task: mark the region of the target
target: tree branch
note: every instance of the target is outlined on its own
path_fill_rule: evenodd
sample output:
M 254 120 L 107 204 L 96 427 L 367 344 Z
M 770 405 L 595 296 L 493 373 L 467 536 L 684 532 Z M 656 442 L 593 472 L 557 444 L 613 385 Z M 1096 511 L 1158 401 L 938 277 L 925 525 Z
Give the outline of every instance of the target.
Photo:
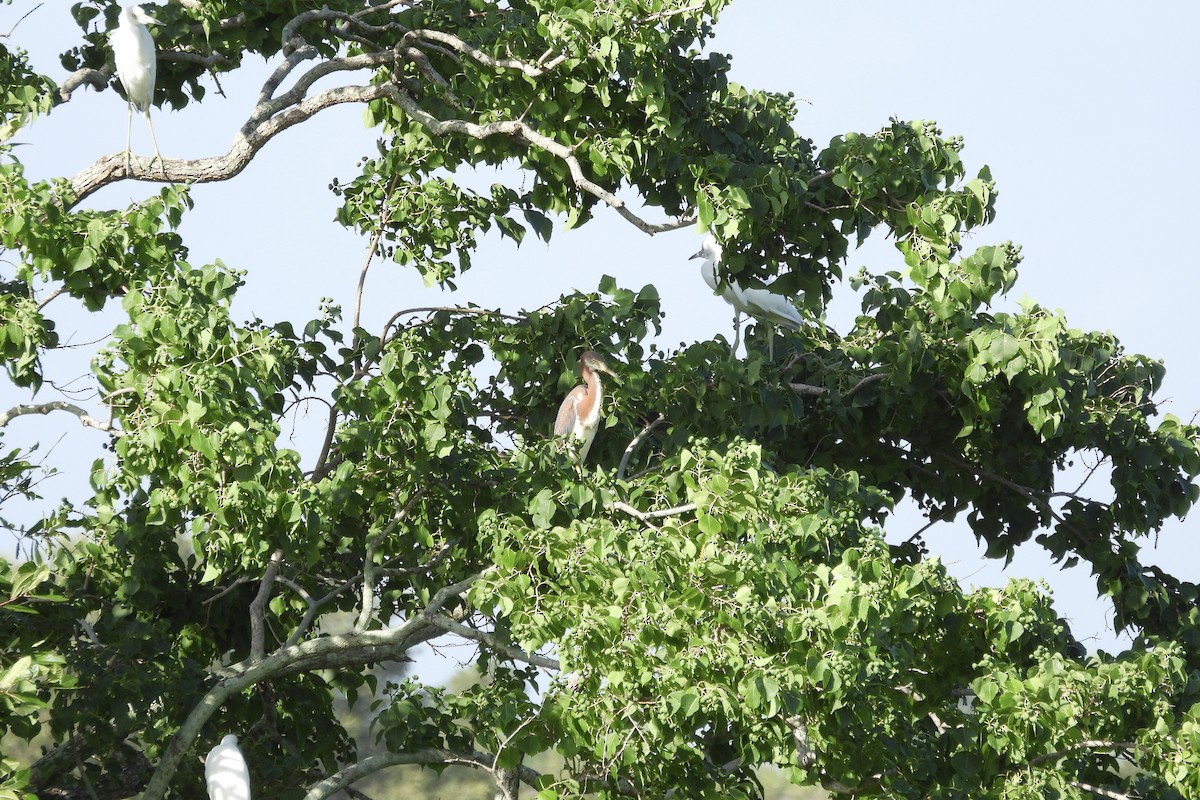
M 108 422 L 100 421 L 92 417 L 83 409 L 73 404 L 63 401 L 52 401 L 47 403 L 37 404 L 24 404 L 13 407 L 6 412 L 0 413 L 0 428 L 4 427 L 11 421 L 20 416 L 36 414 L 46 415 L 53 411 L 66 411 L 78 417 L 84 426 L 111 433 L 120 434 L 120 431 L 113 430 L 111 418 Z
M 844 397 L 851 396 L 867 386 L 887 378 L 890 373 L 873 373 L 862 378 L 853 386 L 840 396 Z M 790 388 L 799 394 L 810 396 L 822 396 L 831 390 L 827 387 L 802 383 L 789 383 Z
M 380 770 L 394 766 L 418 764 L 450 764 L 471 766 L 493 771 L 495 762 L 494 756 L 482 752 L 464 753 L 434 748 L 427 748 L 407 753 L 385 753 L 368 757 L 313 785 L 306 794 L 304 800 L 323 800 L 363 778 Z M 522 765 L 514 768 L 521 782 L 529 786 L 536 786 L 541 775 L 536 771 Z
M 1056 761 L 1066 756 L 1081 750 L 1136 750 L 1137 744 L 1133 742 L 1116 742 L 1101 740 L 1086 740 L 1050 753 L 1043 754 L 1029 759 L 1028 764 L 1033 767 L 1044 763 Z
M 267 605 L 271 595 L 273 585 L 282 563 L 282 550 L 276 549 L 272 554 L 262 577 L 259 590 L 250 604 L 249 609 L 251 633 L 251 644 L 249 660 L 253 662 L 261 661 L 265 652 L 265 614 Z
M 967 470 L 978 477 L 995 483 L 1011 490 L 1024 497 L 1040 509 L 1048 516 L 1073 532 L 1081 542 L 1089 544 L 1093 542 L 1093 537 L 1070 523 L 1058 513 L 1040 491 L 1022 485 L 977 465 L 970 461 L 948 453 L 938 452 L 931 454 L 936 457 L 944 459 Z
M 123 152 L 103 157 L 71 178 L 72 196 L 66 206 L 72 207 L 110 183 L 127 177 L 168 182 L 203 183 L 224 181 L 234 177 L 246 168 L 255 155 L 266 143 L 285 130 L 308 119 L 325 108 L 344 103 L 366 103 L 389 95 L 389 86 L 350 86 L 333 88 L 316 95 L 283 112 L 239 132 L 228 152 L 222 156 L 191 160 L 167 159 L 160 162 L 162 169 L 148 169 L 134 160 L 131 171 L 126 172 Z
M 391 85 L 388 94 L 409 116 L 435 135 L 460 135 L 483 140 L 498 135 L 525 142 L 558 158 L 566 164 L 576 188 L 606 203 L 633 225 L 649 235 L 694 225 L 695 219 L 673 221 L 665 223 L 650 223 L 629 210 L 626 203 L 614 194 L 585 176 L 580 162 L 574 154 L 574 147 L 564 145 L 536 130 L 521 120 L 501 120 L 485 124 L 480 124 L 460 119 L 441 120 L 423 109 L 401 86 Z
M 413 647 L 438 635 L 442 629 L 430 622 L 452 598 L 456 597 L 495 567 L 490 567 L 463 580 L 440 589 L 421 612 L 393 628 L 323 636 L 281 648 L 257 661 L 249 658 L 224 670 L 227 676 L 210 689 L 192 709 L 165 750 L 154 773 L 144 789 L 143 800 L 162 800 L 174 774 L 209 718 L 232 697 L 249 687 L 276 677 L 324 668 L 358 666 L 390 660 L 407 660 L 406 652 Z
M 694 502 L 672 508 L 647 512 L 643 512 L 622 501 L 611 502 L 608 507 L 625 513 L 636 518 L 649 527 L 657 529 L 651 520 L 672 516 L 682 515 L 697 510 L 697 506 Z
M 364 559 L 362 577 L 361 608 L 355 627 L 356 632 L 367 630 L 374 605 L 375 566 L 374 562 L 375 548 L 383 537 L 390 536 L 407 517 L 412 508 L 425 492 L 425 487 L 419 487 L 410 497 L 402 508 L 398 508 L 386 527 L 368 537 Z
M 1132 796 L 1128 794 L 1118 792 L 1083 782 L 1072 782 L 1071 785 L 1084 791 L 1086 791 L 1101 797 L 1109 798 L 1111 800 L 1131 800 Z
M 561 671 L 561 663 L 556 659 L 528 653 L 518 647 L 502 642 L 494 634 L 479 630 L 463 624 L 445 615 L 436 615 L 426 618 L 429 623 L 438 627 L 444 631 L 476 642 L 494 652 L 507 658 L 547 669 Z
M 457 52 L 468 56 L 480 64 L 491 68 L 517 70 L 532 78 L 540 78 L 565 61 L 567 56 L 561 53 L 544 63 L 533 64 L 517 59 L 497 59 L 470 45 L 457 36 L 441 31 L 426 29 L 418 29 L 408 33 L 405 38 L 417 39 L 436 42 L 447 46 Z
M 617 470 L 617 480 L 624 480 L 628 466 L 633 454 L 640 445 L 658 425 L 666 421 L 666 416 L 660 413 L 654 420 L 649 423 L 634 437 L 626 448 L 623 454 Z

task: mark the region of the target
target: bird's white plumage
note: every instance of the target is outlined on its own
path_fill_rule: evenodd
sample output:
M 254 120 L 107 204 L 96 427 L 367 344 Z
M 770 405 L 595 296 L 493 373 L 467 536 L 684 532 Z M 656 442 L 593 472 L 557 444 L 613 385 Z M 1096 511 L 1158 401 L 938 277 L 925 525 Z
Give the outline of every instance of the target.
M 250 800 L 251 795 L 249 774 L 247 764 L 237 744 L 237 736 L 228 733 L 208 754 L 205 760 L 205 776 L 208 793 L 210 800 Z
M 720 295 L 739 313 L 746 314 L 764 321 L 796 329 L 803 327 L 804 319 L 794 305 L 785 297 L 767 289 L 743 288 L 735 281 L 731 281 L 720 289 Z M 704 258 L 701 268 L 702 278 L 713 291 L 717 291 L 716 266 L 722 255 L 722 247 L 710 233 L 705 237 L 700 251 L 694 257 Z
M 157 20 L 150 16 L 138 4 L 123 9 L 120 15 L 118 27 L 109 34 L 109 42 L 112 49 L 117 73 L 131 105 L 140 112 L 146 111 L 152 101 L 156 78 L 156 52 L 153 38 L 146 25 L 157 24 Z
M 157 59 L 154 41 L 146 25 L 158 24 L 158 20 L 146 13 L 140 5 L 132 5 L 123 9 L 119 17 L 118 27 L 109 33 L 109 43 L 113 53 L 117 74 L 125 90 L 129 106 L 127 119 L 126 168 L 130 170 L 130 141 L 132 113 L 135 108 L 145 116 L 150 132 L 156 158 L 162 163 L 149 113 L 155 88 Z

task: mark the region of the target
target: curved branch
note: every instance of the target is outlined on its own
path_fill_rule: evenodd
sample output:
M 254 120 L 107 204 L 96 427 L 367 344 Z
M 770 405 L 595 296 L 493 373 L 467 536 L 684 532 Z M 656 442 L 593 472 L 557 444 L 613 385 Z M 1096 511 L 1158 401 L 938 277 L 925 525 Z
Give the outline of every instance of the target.
M 394 766 L 420 764 L 456 764 L 482 768 L 490 771 L 494 769 L 495 759 L 493 755 L 481 752 L 463 753 L 435 748 L 428 748 L 406 753 L 385 753 L 368 757 L 313 785 L 306 794 L 304 800 L 323 800 L 363 778 L 380 770 Z M 531 787 L 536 785 L 541 776 L 537 771 L 522 765 L 515 768 L 521 782 Z
M 181 762 L 208 720 L 226 701 L 249 687 L 276 677 L 335 666 L 339 667 L 356 666 L 388 660 L 407 660 L 407 653 L 411 648 L 440 634 L 441 628 L 431 624 L 431 618 L 439 614 L 444 606 L 493 568 L 489 568 L 451 585 L 445 586 L 435 594 L 423 611 L 393 628 L 324 636 L 281 648 L 259 660 L 247 659 L 229 667 L 224 678 L 209 690 L 192 709 L 165 750 L 142 796 L 144 800 L 161 800 Z
M 617 470 L 617 480 L 624 480 L 628 466 L 633 454 L 639 446 L 649 435 L 656 427 L 666 421 L 666 416 L 660 413 L 656 418 L 645 426 L 630 442 L 623 454 Z
M 58 88 L 58 93 L 61 102 L 69 102 L 75 90 L 83 86 L 90 86 L 99 92 L 106 89 L 115 69 L 106 65 L 103 69 L 99 70 L 88 68 L 84 68 L 74 71 Z
M 53 411 L 66 411 L 78 417 L 84 426 L 106 432 L 121 433 L 113 429 L 111 418 L 107 423 L 91 417 L 83 408 L 64 401 L 52 401 L 47 403 L 18 405 L 5 412 L 0 412 L 0 428 L 4 427 L 16 417 L 33 414 L 46 415 Z
M 565 145 L 541 133 L 521 120 L 501 120 L 485 124 L 480 124 L 461 119 L 440 120 L 420 106 L 403 88 L 394 85 L 389 88 L 388 95 L 403 111 L 433 134 L 441 136 L 450 135 L 465 136 L 482 140 L 495 136 L 506 136 L 517 141 L 523 141 L 558 158 L 566 164 L 576 188 L 602 201 L 611 207 L 633 225 L 649 235 L 674 230 L 694 224 L 694 220 L 675 220 L 665 223 L 649 223 L 630 210 L 626 203 L 610 191 L 586 177 L 579 159 L 574 154 L 574 147 Z
M 517 70 L 532 78 L 541 77 L 565 61 L 568 56 L 560 54 L 544 63 L 533 64 L 517 59 L 496 59 L 479 49 L 470 45 L 457 36 L 441 31 L 426 29 L 417 29 L 407 34 L 405 38 L 411 38 L 435 42 L 445 45 L 457 52 L 468 56 L 479 63 L 490 68 Z
M 135 161 L 130 172 L 126 172 L 124 153 L 116 153 L 102 158 L 70 179 L 73 195 L 67 207 L 74 206 L 108 184 L 127 177 L 149 180 L 164 180 L 170 182 L 203 183 L 224 181 L 234 177 L 246 168 L 256 153 L 270 140 L 287 129 L 306 120 L 325 108 L 344 103 L 365 103 L 388 96 L 390 88 L 383 86 L 350 86 L 329 89 L 276 116 L 262 122 L 248 131 L 244 129 L 237 135 L 228 153 L 222 156 L 192 160 L 167 159 L 161 162 L 161 170 L 144 167 Z

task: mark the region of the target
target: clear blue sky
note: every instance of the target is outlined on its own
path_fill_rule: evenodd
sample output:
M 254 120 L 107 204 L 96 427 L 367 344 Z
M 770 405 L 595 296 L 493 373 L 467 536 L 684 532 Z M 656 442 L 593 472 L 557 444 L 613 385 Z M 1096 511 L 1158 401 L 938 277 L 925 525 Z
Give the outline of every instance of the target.
M 1200 361 L 1191 339 L 1199 280 L 1194 245 L 1199 208 L 1200 156 L 1191 142 L 1198 127 L 1200 3 L 956 2 L 737 0 L 721 19 L 715 48 L 733 54 L 733 78 L 755 88 L 793 92 L 802 99 L 795 126 L 820 147 L 839 132 L 876 130 L 893 117 L 936 120 L 947 134 L 963 135 L 968 172 L 989 164 L 999 185 L 998 220 L 968 245 L 1014 240 L 1024 246 L 1025 261 L 1008 307 L 1024 296 L 1063 311 L 1077 328 L 1113 330 L 1129 349 L 1163 359 L 1168 367 L 1164 410 L 1188 420 L 1200 407 Z M 359 155 L 373 152 L 375 136 L 362 127 L 360 109 L 340 106 L 275 139 L 233 183 L 198 186 L 182 232 L 197 264 L 217 259 L 249 273 L 237 311 L 244 316 L 310 318 L 320 297 L 331 296 L 349 311 L 367 243 L 329 223 L 337 201 L 325 190 L 332 177 L 351 178 Z M 364 317 L 374 329 L 399 308 L 437 303 L 475 303 L 512 310 L 537 307 L 574 288 L 591 290 L 606 272 L 631 288 L 654 282 L 668 314 L 661 347 L 730 332 L 728 307 L 706 289 L 689 257 L 699 238 L 687 230 L 650 239 L 603 210 L 596 221 L 580 230 L 557 234 L 549 248 L 530 238 L 521 249 L 489 237 L 454 296 L 424 287 L 418 275 L 379 261 L 371 274 Z M 16 152 L 35 177 L 66 176 L 124 145 L 125 105 L 115 93 L 86 91 L 17 138 L 32 145 Z M 257 65 L 221 79 L 226 93 L 176 113 L 154 112 L 158 140 L 167 158 L 222 154 L 249 109 L 265 69 Z M 1113 644 L 1086 570 L 1058 571 L 1033 546 L 1024 549 L 1007 574 L 1047 579 L 1077 635 L 1106 648 Z M 61 78 L 55 54 L 70 42 L 69 4 L 49 1 L 23 22 L 11 41 L 30 50 L 39 68 Z M 1002 582 L 999 564 L 981 561 L 966 527 L 947 525 L 931 530 L 930 544 L 969 585 Z M 1181 523 L 1147 545 L 1146 557 L 1191 580 L 1200 580 L 1193 523 Z M 903 266 L 899 254 L 881 239 L 850 255 L 846 275 L 865 265 L 878 272 Z M 57 456 L 76 463 L 90 462 L 100 434 L 68 426 Z M 123 183 L 96 194 L 93 204 L 114 208 L 153 193 L 154 185 Z M 9 442 L 20 436 L 58 436 L 65 420 L 46 426 L 26 418 L 9 426 Z M 842 292 L 829 316 L 843 330 L 856 309 L 853 297 Z M 81 320 L 74 340 L 90 341 L 111 328 L 111 321 Z M 0 8 L 0 32 L 37 3 L 18 0 Z M 915 515 L 902 514 L 888 535 L 904 539 L 921 525 Z M 144 124 L 135 119 L 134 152 L 151 152 Z M 64 477 L 42 487 L 51 498 L 71 491 Z M 320 421 L 300 419 L 298 441 Z

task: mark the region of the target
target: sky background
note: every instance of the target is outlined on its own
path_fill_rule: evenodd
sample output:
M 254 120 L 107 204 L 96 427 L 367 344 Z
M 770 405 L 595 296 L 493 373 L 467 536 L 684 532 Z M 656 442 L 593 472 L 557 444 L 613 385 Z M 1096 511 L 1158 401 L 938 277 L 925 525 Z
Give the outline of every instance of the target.
M 962 135 L 968 176 L 987 164 L 998 184 L 997 221 L 975 233 L 966 249 L 1011 240 L 1022 245 L 1025 258 L 1016 287 L 998 309 L 1013 310 L 1022 296 L 1064 311 L 1074 328 L 1114 331 L 1128 350 L 1160 358 L 1168 365 L 1161 409 L 1189 421 L 1200 408 L 1200 360 L 1193 342 L 1199 281 L 1195 245 L 1200 152 L 1193 143 L 1200 97 L 1200 4 L 1193 2 L 926 2 L 738 0 L 723 14 L 712 49 L 733 54 L 732 79 L 753 88 L 793 93 L 800 99 L 795 127 L 819 147 L 845 131 L 872 133 L 896 118 L 936 120 L 946 135 Z M 274 139 L 233 182 L 194 187 L 195 207 L 180 228 L 195 264 L 220 260 L 248 273 L 234 316 L 303 321 L 317 316 L 319 299 L 330 296 L 350 314 L 367 241 L 331 223 L 338 201 L 327 189 L 332 178 L 351 180 L 359 157 L 375 153 L 376 134 L 363 126 L 361 108 L 340 105 Z M 519 249 L 495 235 L 487 237 L 453 294 L 426 287 L 414 270 L 377 260 L 371 269 L 364 307 L 365 326 L 376 331 L 394 311 L 414 306 L 475 303 L 511 312 L 541 306 L 574 289 L 593 291 L 605 273 L 627 287 L 658 286 L 667 316 L 659 345 L 666 348 L 732 331 L 729 309 L 703 285 L 691 256 L 700 242 L 695 229 L 648 238 L 609 210 L 599 209 L 595 220 L 578 231 L 556 231 L 549 247 L 530 235 Z M 965 524 L 944 524 L 930 529 L 925 540 L 966 585 L 1000 585 L 1008 576 L 1045 579 L 1077 636 L 1092 648 L 1118 648 L 1087 569 L 1058 570 L 1035 545 L 1023 547 L 1011 566 L 984 560 Z M 29 145 L 15 151 L 32 178 L 67 177 L 124 145 L 126 106 L 116 92 L 84 90 L 16 138 Z M 220 78 L 226 97 L 214 93 L 180 112 L 153 111 L 158 143 L 168 159 L 222 154 L 249 111 L 268 66 L 249 62 L 240 72 Z M 60 417 L 22 418 L 5 429 L 8 444 L 38 441 L 65 473 L 40 487 L 50 499 L 77 492 L 104 436 Z M 29 49 L 35 67 L 59 80 L 66 76 L 56 57 L 78 36 L 66 1 L 49 0 L 22 22 L 6 43 Z M 1200 582 L 1194 522 L 1182 522 L 1146 543 L 1145 561 L 1166 565 L 1177 577 Z M 901 270 L 904 260 L 880 235 L 850 255 L 843 272 Z M 104 189 L 88 201 L 92 207 L 117 208 L 157 192 L 155 185 L 125 182 Z M 63 339 L 81 345 L 110 332 L 114 317 L 80 318 L 59 324 Z M 827 321 L 844 332 L 859 307 L 848 287 L 836 295 Z M 85 372 L 90 348 L 79 346 L 56 355 L 53 369 L 72 378 Z M 913 512 L 902 510 L 887 531 L 891 541 L 906 539 L 923 524 Z M 38 3 L 16 0 L 0 9 L 0 34 Z M 152 153 L 143 121 L 134 120 L 134 154 Z M 301 447 L 321 420 L 296 419 L 294 439 Z M 0 403 L 5 408 L 28 398 L 3 385 Z M 37 399 L 58 396 L 50 386 Z

